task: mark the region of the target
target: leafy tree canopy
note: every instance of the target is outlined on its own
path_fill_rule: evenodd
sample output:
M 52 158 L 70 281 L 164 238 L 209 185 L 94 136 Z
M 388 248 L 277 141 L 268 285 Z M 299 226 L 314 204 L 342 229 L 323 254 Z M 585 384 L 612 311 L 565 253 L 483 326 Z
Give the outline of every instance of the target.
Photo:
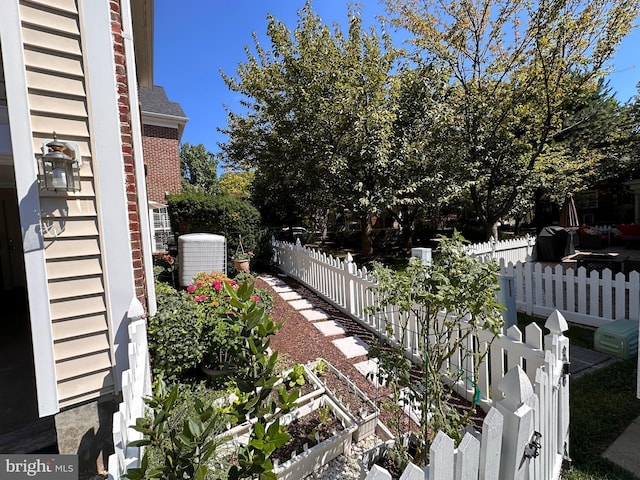
M 365 32 L 354 6 L 350 8 L 348 35 L 344 35 L 336 25 L 332 30 L 321 22 L 308 2 L 301 11 L 297 27 L 293 33 L 281 22 L 269 16 L 267 32 L 272 46 L 266 51 L 256 40 L 254 56 L 247 48 L 248 60 L 237 68 L 237 79 L 222 74 L 229 88 L 246 96 L 244 113 L 229 112 L 227 132 L 230 141 L 221 146 L 227 164 L 254 168 L 256 172 L 256 187 L 269 194 L 278 204 L 294 206 L 307 217 L 321 216 L 328 208 L 351 211 L 363 219 L 387 206 L 393 194 L 389 178 L 400 162 L 392 153 L 393 124 L 396 119 L 393 100 L 397 86 L 391 74 L 396 66 L 398 52 L 392 47 L 388 37 L 378 35 L 373 31 Z M 284 207 L 281 217 L 291 216 Z
M 218 161 L 212 153 L 208 152 L 203 144 L 193 145 L 185 143 L 180 146 L 181 174 L 183 178 L 183 189 L 186 191 L 199 191 L 206 194 L 219 194 L 219 187 L 217 173 Z
M 515 0 L 458 0 L 443 2 L 436 0 L 385 0 L 395 24 L 413 33 L 412 43 L 423 63 L 437 65 L 447 71 L 448 85 L 447 104 L 454 116 L 446 142 L 449 161 L 457 173 L 455 181 L 466 189 L 476 216 L 486 226 L 487 234 L 495 233 L 494 224 L 531 193 L 539 179 L 535 174 L 550 156 L 557 140 L 580 123 L 570 107 L 586 102 L 598 88 L 597 80 L 605 74 L 608 62 L 621 40 L 630 30 L 639 10 L 639 1 L 607 1 L 553 0 L 532 3 Z
M 242 171 L 238 172 L 232 171 L 227 171 L 222 174 L 219 179 L 219 184 L 222 195 L 245 200 L 249 200 L 251 196 L 251 188 L 254 177 L 254 172 L 250 171 Z

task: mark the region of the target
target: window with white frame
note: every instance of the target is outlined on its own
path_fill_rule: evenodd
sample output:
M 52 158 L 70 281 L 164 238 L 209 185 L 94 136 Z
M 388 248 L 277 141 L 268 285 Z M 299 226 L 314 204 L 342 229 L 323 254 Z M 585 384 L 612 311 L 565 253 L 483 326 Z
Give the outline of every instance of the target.
M 162 207 L 152 209 L 153 215 L 153 252 L 164 252 L 168 250 L 169 242 L 172 236 L 172 233 L 170 225 L 169 216 L 167 207 Z

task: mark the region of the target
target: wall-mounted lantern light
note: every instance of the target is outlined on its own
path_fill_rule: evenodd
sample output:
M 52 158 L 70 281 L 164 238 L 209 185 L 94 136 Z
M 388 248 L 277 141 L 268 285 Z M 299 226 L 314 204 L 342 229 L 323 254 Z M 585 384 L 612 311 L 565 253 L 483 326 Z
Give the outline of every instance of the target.
M 53 140 L 46 143 L 43 147 L 43 154 L 39 160 L 40 184 L 41 190 L 60 192 L 75 192 L 80 191 L 80 181 L 79 172 L 81 161 L 77 146 L 71 143 L 58 141 L 55 132 L 53 132 Z

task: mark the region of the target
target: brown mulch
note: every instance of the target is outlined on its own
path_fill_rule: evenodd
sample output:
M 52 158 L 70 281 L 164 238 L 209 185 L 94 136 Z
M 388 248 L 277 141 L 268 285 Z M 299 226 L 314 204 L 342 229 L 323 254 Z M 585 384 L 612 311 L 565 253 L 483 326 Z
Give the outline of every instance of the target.
M 374 401 L 388 394 L 388 390 L 380 387 L 376 387 L 363 376 L 352 364 L 367 360 L 366 356 L 349 359 L 344 356 L 332 342 L 336 337 L 327 338 L 309 321 L 271 289 L 267 283 L 258 278 L 256 282 L 256 287 L 268 289 L 274 294 L 274 304 L 270 314 L 275 321 L 284 323 L 282 327 L 271 339 L 271 348 L 284 354 L 295 363 L 305 363 L 320 358 L 324 358 L 352 381 Z M 285 276 L 282 280 L 303 296 L 312 302 L 316 307 L 330 314 L 331 318 L 341 323 L 351 335 L 353 330 L 346 325 L 344 314 L 334 315 L 333 309 L 313 295 L 306 289 L 302 290 L 302 286 Z M 358 331 L 358 336 L 368 343 L 369 338 L 363 338 Z

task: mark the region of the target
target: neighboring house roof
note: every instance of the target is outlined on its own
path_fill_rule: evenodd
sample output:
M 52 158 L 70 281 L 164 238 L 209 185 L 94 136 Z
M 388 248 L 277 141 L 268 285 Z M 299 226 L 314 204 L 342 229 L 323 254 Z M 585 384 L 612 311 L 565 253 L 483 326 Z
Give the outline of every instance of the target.
M 159 86 L 154 86 L 151 88 L 139 88 L 139 96 L 141 107 L 143 123 L 170 127 L 179 129 L 178 137 L 180 140 L 185 125 L 188 119 L 179 103 L 170 101 L 167 96 L 163 87 Z

